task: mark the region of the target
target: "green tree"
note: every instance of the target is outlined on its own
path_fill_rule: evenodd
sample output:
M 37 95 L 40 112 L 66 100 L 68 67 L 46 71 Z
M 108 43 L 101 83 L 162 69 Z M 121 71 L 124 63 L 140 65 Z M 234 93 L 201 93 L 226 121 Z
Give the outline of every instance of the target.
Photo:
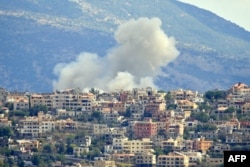
M 172 99 L 171 93 L 172 92 L 168 91 L 164 98 L 166 98 L 164 99 L 168 102 L 166 103 L 170 103 Z
M 57 152 L 57 153 L 62 154 L 64 154 L 65 150 L 65 148 L 64 143 L 58 143 L 55 145 Z
M 66 153 L 72 155 L 73 153 L 73 146 L 74 145 L 71 144 L 67 145 L 66 149 Z
M 159 155 L 163 155 L 164 153 L 160 146 L 155 146 L 154 149 L 154 153 L 156 156 L 157 158 Z
M 39 155 L 35 154 L 32 158 L 32 163 L 35 165 L 39 165 L 41 162 L 42 161 Z
M 204 112 L 192 112 L 191 117 L 192 117 L 197 120 L 203 122 L 208 122 L 209 118 L 208 114 Z
M 233 107 L 230 107 L 228 108 L 223 112 L 228 113 L 232 113 L 236 111 L 237 110 Z
M 98 89 L 92 88 L 89 90 L 89 93 L 91 93 L 95 95 L 99 94 L 100 92 Z
M 167 105 L 167 107 L 168 110 L 173 110 L 177 108 L 177 105 L 175 104 L 171 104 Z
M 39 111 L 44 111 L 42 112 L 47 113 L 48 109 L 47 110 L 47 106 L 43 105 L 37 105 L 29 109 L 29 115 L 32 116 L 37 116 Z
M 198 132 L 202 132 L 213 131 L 217 129 L 216 125 L 210 124 L 206 124 L 200 125 L 200 124 L 196 126 L 195 131 Z
M 123 115 L 125 117 L 130 118 L 132 114 L 130 107 L 128 107 Z
M 205 94 L 205 98 L 208 98 L 206 99 L 210 100 L 217 99 L 215 100 L 220 99 L 225 99 L 226 95 L 226 91 L 219 90 L 216 90 L 212 91 L 207 91 Z
M 6 127 L 2 126 L 4 127 L 0 127 L 0 137 L 5 137 L 3 136 L 8 137 L 14 136 L 13 135 L 13 131 L 11 127 Z
M 5 108 L 6 106 L 10 111 L 14 109 L 14 104 L 10 102 L 8 102 L 5 104 Z
M 96 147 L 95 146 L 92 150 L 91 149 L 87 155 L 87 158 L 93 160 L 94 160 L 94 157 L 100 157 L 101 156 L 101 152 L 100 148 Z
M 51 144 L 47 144 L 43 146 L 43 152 L 48 153 L 52 153 L 52 145 Z
M 205 110 L 203 111 L 208 112 L 213 108 L 205 103 L 201 103 L 199 106 L 200 111 L 201 111 Z
M 16 116 L 21 117 L 29 116 L 29 112 L 21 110 L 12 110 L 14 111 L 10 111 L 8 114 L 9 118 L 10 117 Z
M 96 122 L 101 123 L 104 121 L 103 114 L 102 113 L 98 111 L 93 111 L 95 112 L 92 112 L 90 117 L 89 120 L 90 121 L 92 121 Z

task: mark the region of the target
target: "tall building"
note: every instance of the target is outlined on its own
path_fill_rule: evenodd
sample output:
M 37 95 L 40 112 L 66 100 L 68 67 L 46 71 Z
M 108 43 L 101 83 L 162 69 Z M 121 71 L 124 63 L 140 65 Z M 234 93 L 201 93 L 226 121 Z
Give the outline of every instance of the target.
M 135 138 L 150 138 L 156 135 L 157 135 L 157 123 L 151 121 L 153 120 L 149 119 L 149 121 L 137 121 L 134 126 L 134 134 Z

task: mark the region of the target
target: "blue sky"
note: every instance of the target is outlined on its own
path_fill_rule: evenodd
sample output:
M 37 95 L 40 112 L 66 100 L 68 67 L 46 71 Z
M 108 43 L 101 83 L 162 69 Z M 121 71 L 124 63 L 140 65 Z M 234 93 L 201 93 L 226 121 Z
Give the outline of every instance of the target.
M 244 28 L 249 31 L 250 31 L 250 0 L 179 0 L 179 1 L 191 4 L 207 10 L 211 11 L 219 16 L 223 17 L 224 19 L 229 20 L 234 23 Z

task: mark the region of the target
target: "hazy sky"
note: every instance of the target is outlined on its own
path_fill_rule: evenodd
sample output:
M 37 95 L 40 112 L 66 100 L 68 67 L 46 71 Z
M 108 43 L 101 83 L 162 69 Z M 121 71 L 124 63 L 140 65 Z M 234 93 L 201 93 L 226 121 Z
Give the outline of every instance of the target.
M 250 0 L 178 0 L 187 3 L 192 4 L 201 8 L 209 10 L 225 19 L 235 23 L 239 25 L 249 31 L 250 31 Z

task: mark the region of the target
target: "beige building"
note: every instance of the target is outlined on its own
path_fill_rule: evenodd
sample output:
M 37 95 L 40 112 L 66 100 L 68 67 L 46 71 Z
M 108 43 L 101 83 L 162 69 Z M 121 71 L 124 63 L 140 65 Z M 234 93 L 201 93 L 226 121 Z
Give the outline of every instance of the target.
M 69 118 L 64 120 L 59 120 L 55 121 L 55 129 L 58 130 L 70 131 L 74 131 L 74 130 L 78 129 L 78 122 L 73 120 Z
M 174 123 L 168 122 L 166 125 L 166 132 L 169 137 L 175 138 L 179 136 L 183 136 L 184 132 L 184 123 Z
M 94 163 L 94 167 L 116 167 L 116 165 L 115 161 L 111 161 L 109 160 L 110 161 L 106 160 L 95 160 Z
M 166 104 L 165 100 L 160 100 L 162 101 L 150 101 L 149 103 L 145 104 L 145 109 L 144 113 L 147 114 L 149 114 L 150 117 L 150 115 L 152 116 L 156 116 L 160 113 L 166 110 Z
M 198 107 L 199 106 L 195 103 L 188 100 L 176 100 L 176 104 L 178 109 L 180 109 L 184 111 L 195 111 Z
M 25 150 L 40 149 L 41 146 L 39 141 L 37 140 L 27 140 L 23 139 L 21 140 L 16 140 L 20 149 Z
M 249 102 L 245 103 L 245 104 L 241 106 L 241 113 L 246 114 L 246 113 L 250 113 L 250 102 Z
M 48 114 L 44 114 L 43 112 L 39 112 L 37 118 L 36 116 L 32 117 L 27 117 L 21 120 L 20 121 L 18 125 L 18 129 L 19 133 L 23 136 L 27 136 L 38 137 L 42 135 L 47 132 L 50 132 L 55 129 L 55 122 L 52 116 Z
M 135 163 L 137 167 L 151 167 L 156 166 L 156 155 L 155 155 L 151 153 L 142 153 L 140 154 L 135 154 Z
M 45 105 L 45 101 L 44 97 L 40 94 L 32 94 L 30 97 L 30 107 L 38 106 L 41 105 Z
M 30 95 L 30 107 L 38 106 L 41 105 L 45 106 L 49 109 L 52 109 L 53 107 L 53 102 L 54 94 L 52 93 L 43 93 L 41 94 L 34 94 Z
M 212 140 L 205 140 L 205 138 L 203 137 L 201 138 L 197 138 L 199 139 L 194 140 L 194 150 L 205 152 L 212 146 L 213 142 Z
M 167 155 L 160 155 L 158 156 L 157 167 L 189 167 L 189 160 L 188 156 L 185 155 L 181 153 L 177 152 L 172 152 Z
M 142 153 L 153 152 L 152 148 L 153 144 L 153 142 L 148 138 L 144 138 L 141 140 L 133 140 L 123 141 L 122 146 L 124 154 L 125 153 Z
M 164 150 L 173 150 L 175 146 L 176 148 L 178 145 L 178 141 L 171 138 L 170 139 L 162 141 L 161 144 L 161 148 Z
M 73 154 L 77 157 L 79 157 L 83 154 L 87 154 L 89 151 L 89 147 L 83 146 L 77 146 L 73 147 Z
M 54 92 L 53 99 L 53 108 L 62 109 L 66 109 L 84 111 L 92 111 L 92 106 L 96 105 L 95 104 L 96 98 L 94 94 L 88 93 L 84 93 L 77 89 L 67 89 L 69 90 L 56 91 Z
M 6 114 L 0 114 L 0 126 L 6 126 L 11 127 L 12 125 L 12 121 L 7 118 L 9 117 L 4 115 Z
M 13 104 L 13 108 L 14 110 L 29 109 L 29 100 L 27 95 L 26 97 L 26 94 L 22 92 L 13 92 L 8 94 L 7 93 L 6 102 L 14 103 Z
M 206 158 L 206 164 L 212 166 L 218 166 L 224 163 L 224 159 L 222 158 L 208 158 L 210 157 Z
M 176 100 L 192 100 L 196 95 L 196 93 L 190 90 L 186 90 L 181 89 L 177 90 L 174 90 L 170 92 L 172 98 Z

